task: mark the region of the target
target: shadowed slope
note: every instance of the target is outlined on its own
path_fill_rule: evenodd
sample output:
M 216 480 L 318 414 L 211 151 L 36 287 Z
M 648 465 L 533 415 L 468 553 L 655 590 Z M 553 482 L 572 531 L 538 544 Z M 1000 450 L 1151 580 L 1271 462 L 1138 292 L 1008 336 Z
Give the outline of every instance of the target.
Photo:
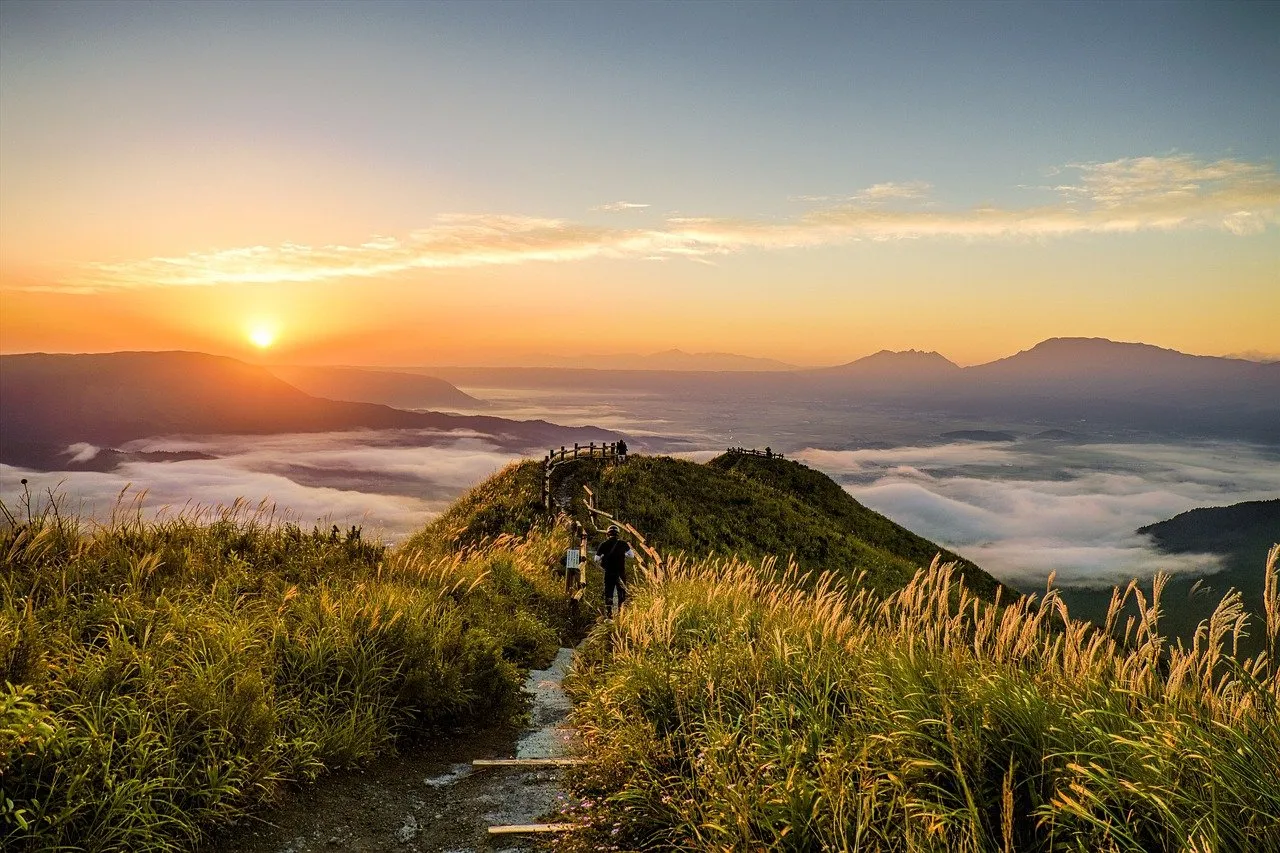
M 0 409 L 0 459 L 11 464 L 40 464 L 72 442 L 112 445 L 146 437 L 171 434 L 255 434 L 328 431 L 358 428 L 460 430 L 482 433 L 507 446 L 523 448 L 573 441 L 614 441 L 618 434 L 591 427 L 562 427 L 543 421 L 516 421 L 492 417 L 471 417 L 429 412 L 410 412 L 370 403 L 340 402 L 311 396 L 273 376 L 268 370 L 229 358 L 189 352 L 124 352 L 92 355 L 26 354 L 0 357 L 0 390 L 5 404 Z
M 421 374 L 357 368 L 292 366 L 271 366 L 270 373 L 309 394 L 334 400 L 373 403 L 408 409 L 456 407 L 473 409 L 484 404 L 444 380 Z

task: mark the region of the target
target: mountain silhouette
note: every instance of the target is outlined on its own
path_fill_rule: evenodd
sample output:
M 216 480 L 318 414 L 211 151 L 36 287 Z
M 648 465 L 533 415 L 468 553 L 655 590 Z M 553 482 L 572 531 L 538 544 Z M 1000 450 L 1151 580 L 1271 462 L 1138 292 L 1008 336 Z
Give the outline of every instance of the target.
M 963 369 L 968 388 L 987 394 L 1054 394 L 1157 403 L 1185 402 L 1194 405 L 1274 405 L 1280 398 L 1280 364 L 1266 364 L 1238 359 L 1191 355 L 1147 344 L 1120 342 L 1099 338 L 1051 338 L 1013 356 Z
M 397 408 L 413 409 L 451 407 L 472 409 L 483 406 L 482 402 L 441 379 L 420 374 L 361 368 L 294 366 L 271 366 L 267 369 L 277 377 L 308 394 L 334 400 L 383 404 Z
M 539 448 L 566 443 L 617 440 L 617 433 L 592 427 L 563 427 L 544 421 L 517 421 L 492 417 L 405 411 L 378 404 L 334 401 L 309 395 L 259 367 L 230 358 L 192 352 L 122 352 L 82 355 L 41 353 L 0 356 L 0 460 L 10 464 L 46 466 L 71 443 L 113 446 L 136 439 L 162 435 L 255 434 L 349 430 L 354 428 L 460 430 L 482 433 L 501 445 L 516 448 Z
M 961 368 L 937 352 L 912 350 L 902 351 L 883 350 L 842 365 L 800 371 L 803 380 L 822 388 L 841 388 L 862 393 L 871 392 L 902 394 L 954 383 L 962 373 Z

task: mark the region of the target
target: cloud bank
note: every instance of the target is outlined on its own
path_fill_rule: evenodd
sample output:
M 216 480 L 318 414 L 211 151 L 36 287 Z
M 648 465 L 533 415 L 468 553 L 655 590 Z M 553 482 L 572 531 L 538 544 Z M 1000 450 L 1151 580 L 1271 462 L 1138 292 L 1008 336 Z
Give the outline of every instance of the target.
M 241 499 L 250 506 L 263 504 L 274 509 L 276 518 L 296 521 L 304 527 L 359 524 L 371 535 L 394 543 L 421 527 L 462 493 L 518 457 L 479 438 L 441 439 L 437 436 L 414 436 L 412 431 L 368 431 L 364 433 L 303 434 L 140 440 L 122 448 L 133 451 L 199 451 L 219 458 L 166 462 L 128 462 L 109 473 L 79 472 L 38 473 L 0 464 L 0 498 L 10 507 L 20 506 L 22 477 L 28 479 L 33 495 L 46 496 L 49 490 L 64 497 L 65 508 L 92 520 L 107 521 L 123 491 L 126 503 L 143 493 L 145 516 L 170 515 L 195 508 L 226 507 Z
M 879 241 L 942 238 L 976 240 L 1043 239 L 1083 234 L 1108 234 L 1209 228 L 1243 236 L 1260 233 L 1280 221 L 1280 174 L 1274 165 L 1233 160 L 1203 161 L 1184 154 L 1069 165 L 1056 172 L 1076 180 L 1038 188 L 1056 193 L 1056 202 L 1032 207 L 979 206 L 947 212 L 925 204 L 914 209 L 884 206 L 887 201 L 909 202 L 926 196 L 930 186 L 922 182 L 881 183 L 831 204 L 833 197 L 816 197 L 827 205 L 788 220 L 670 217 L 654 228 L 599 227 L 560 219 L 491 214 L 449 214 L 406 236 L 378 236 L 357 245 L 260 245 L 112 263 L 92 263 L 52 289 L 81 292 L 133 287 L 306 282 L 391 276 L 416 270 L 451 269 L 544 262 L 570 262 L 601 258 L 648 260 L 678 257 L 705 262 L 711 257 L 745 251 L 807 248 L 862 240 Z M 624 212 L 641 206 L 631 202 L 615 202 L 596 209 Z
M 806 450 L 797 458 L 836 477 L 857 500 L 915 531 L 958 551 L 1005 581 L 1024 588 L 1041 587 L 1049 572 L 1057 571 L 1059 585 L 1107 585 L 1133 577 L 1148 577 L 1158 570 L 1177 573 L 1213 569 L 1216 559 L 1199 555 L 1162 555 L 1135 529 L 1199 506 L 1216 506 L 1280 496 L 1280 463 L 1275 450 L 1236 444 L 1214 443 L 1190 445 L 1098 444 L 1073 447 L 967 443 L 936 446 L 854 451 Z

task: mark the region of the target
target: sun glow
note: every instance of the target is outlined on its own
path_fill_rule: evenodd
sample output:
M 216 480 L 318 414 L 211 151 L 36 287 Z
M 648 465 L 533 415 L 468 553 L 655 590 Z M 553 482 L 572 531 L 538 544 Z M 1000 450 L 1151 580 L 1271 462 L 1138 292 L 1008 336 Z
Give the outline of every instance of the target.
M 275 341 L 278 334 L 273 327 L 263 324 L 256 324 L 248 329 L 248 338 L 253 345 L 261 349 L 265 349 L 271 346 Z

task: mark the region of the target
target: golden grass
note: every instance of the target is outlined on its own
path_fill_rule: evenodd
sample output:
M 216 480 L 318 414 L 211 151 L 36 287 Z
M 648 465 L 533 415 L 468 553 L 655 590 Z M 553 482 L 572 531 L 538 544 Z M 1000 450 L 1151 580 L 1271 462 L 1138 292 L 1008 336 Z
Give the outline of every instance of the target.
M 1188 646 L 1167 643 L 1159 629 L 1163 575 L 1146 592 L 1134 582 L 1116 592 L 1104 626 L 1074 620 L 1057 592 L 993 605 L 973 597 L 951 566 L 935 563 L 885 599 L 835 581 L 802 579 L 794 566 L 780 579 L 733 559 L 658 566 L 614 624 L 597 632 L 578 675 L 579 723 L 595 762 L 577 780 L 594 804 L 589 819 L 637 848 L 727 850 L 1280 850 L 1280 679 L 1277 675 L 1277 555 L 1273 548 L 1266 563 L 1265 651 L 1237 659 L 1236 646 L 1249 626 L 1237 593 L 1227 594 Z M 1130 602 L 1138 614 L 1118 623 Z

